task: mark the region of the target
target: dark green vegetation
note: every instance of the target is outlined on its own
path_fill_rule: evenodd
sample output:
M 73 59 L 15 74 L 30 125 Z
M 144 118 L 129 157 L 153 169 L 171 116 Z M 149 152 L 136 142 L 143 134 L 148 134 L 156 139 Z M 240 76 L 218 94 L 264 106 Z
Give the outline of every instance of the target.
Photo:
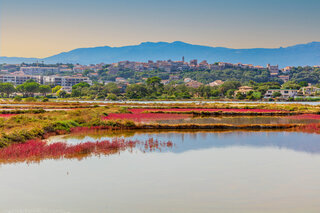
M 127 69 L 123 70 L 119 70 L 116 74 L 109 72 L 109 67 L 108 65 L 98 72 L 99 76 L 96 80 L 98 79 L 104 81 L 115 81 L 116 77 L 120 77 L 128 79 L 129 83 L 133 83 L 144 82 L 144 79 L 156 76 L 164 80 L 168 80 L 173 75 L 177 76 L 178 81 L 182 82 L 184 78 L 190 78 L 205 84 L 207 84 L 216 80 L 229 81 L 239 81 L 242 83 L 247 83 L 250 81 L 254 81 L 259 83 L 272 82 L 277 82 L 282 84 L 283 82 L 280 78 L 275 76 L 271 76 L 269 71 L 266 69 L 244 69 L 240 68 L 236 69 L 208 70 L 184 70 L 170 73 L 163 70 L 159 70 L 146 71 L 138 72 L 133 70 Z M 288 73 L 292 81 L 300 82 L 305 81 L 308 83 L 316 84 L 320 83 L 320 68 L 312 67 L 306 66 L 308 67 L 296 67 L 292 68 L 292 71 Z M 285 73 L 280 72 L 279 75 L 283 75 Z
M 133 99 L 138 100 L 149 100 L 156 99 L 165 100 L 188 99 L 219 99 L 252 100 L 261 100 L 269 89 L 299 89 L 302 87 L 299 83 L 292 81 L 287 82 L 281 85 L 279 82 L 272 82 L 258 83 L 253 81 L 243 84 L 238 81 L 227 81 L 219 86 L 211 86 L 203 84 L 196 88 L 190 87 L 183 83 L 179 83 L 175 81 L 165 85 L 161 82 L 162 79 L 158 77 L 152 77 L 147 79 L 144 83 L 140 83 L 122 86 L 115 83 L 109 83 L 105 85 L 104 84 L 96 83 L 91 86 L 87 84 L 75 85 L 73 90 L 70 96 L 77 98 L 119 100 Z M 251 91 L 245 92 L 240 92 L 238 91 L 241 86 L 248 86 L 252 88 Z M 277 98 L 281 96 L 280 92 L 279 94 L 274 94 L 273 98 Z M 309 98 L 310 102 L 316 98 Z M 301 98 L 301 101 L 307 99 Z
M 306 81 L 304 82 L 315 84 L 320 84 L 320 68 L 316 68 L 307 66 L 305 67 L 293 67 L 290 73 L 290 79 L 294 81 L 301 82 Z
M 15 96 L 14 101 L 21 101 L 23 96 L 26 101 L 35 101 L 32 97 L 37 96 L 38 99 L 45 101 L 52 97 L 65 98 L 108 100 L 119 100 L 138 99 L 149 100 L 155 99 L 166 100 L 197 99 L 225 99 L 248 100 L 262 100 L 269 89 L 293 89 L 297 90 L 307 86 L 309 82 L 316 86 L 320 86 L 320 68 L 312 67 L 294 67 L 289 73 L 290 77 L 290 81 L 284 83 L 279 77 L 270 75 L 270 72 L 266 69 L 247 69 L 241 68 L 210 70 L 203 69 L 189 70 L 184 70 L 172 72 L 167 72 L 163 70 L 136 71 L 128 69 L 121 69 L 116 72 L 109 70 L 111 65 L 105 65 L 102 69 L 98 71 L 98 75 L 92 76 L 88 75 L 94 70 L 84 70 L 83 76 L 90 76 L 94 83 L 92 86 L 87 83 L 81 83 L 73 86 L 71 94 L 65 91 L 60 86 L 42 85 L 30 80 L 20 85 L 14 86 L 10 83 L 0 83 L 0 93 L 1 97 L 10 97 Z M 316 101 L 320 98 L 314 97 L 286 98 L 291 101 Z M 187 78 L 191 79 L 200 85 L 194 86 L 187 85 L 183 80 Z M 217 86 L 210 86 L 207 84 L 216 80 L 223 80 L 224 84 Z M 240 86 L 250 86 L 253 90 L 245 92 L 238 92 Z M 269 101 L 282 98 L 280 92 L 275 92 Z M 106 83 L 114 80 L 118 77 L 122 77 L 124 81 Z M 320 94 L 313 94 L 310 96 L 317 96 Z M 304 95 L 299 92 L 298 96 Z M 284 74 L 280 71 L 279 75 Z

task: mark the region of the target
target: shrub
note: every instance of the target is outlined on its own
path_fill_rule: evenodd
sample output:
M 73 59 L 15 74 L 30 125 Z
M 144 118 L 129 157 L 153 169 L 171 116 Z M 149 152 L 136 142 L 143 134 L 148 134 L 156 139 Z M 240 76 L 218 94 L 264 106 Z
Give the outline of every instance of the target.
M 115 94 L 111 93 L 106 97 L 108 100 L 116 101 L 118 98 Z
M 60 130 L 71 131 L 69 130 L 73 127 L 76 127 L 81 126 L 75 121 L 70 120 L 68 121 L 58 121 L 54 123 L 53 124 L 52 126 L 54 131 L 59 130 Z
M 22 101 L 22 97 L 20 96 L 16 96 L 12 99 L 16 102 L 18 102 Z
M 272 95 L 274 98 L 281 97 L 283 95 L 279 92 L 274 92 Z
M 131 113 L 133 112 L 129 111 L 127 107 L 120 107 L 119 109 L 119 113 Z
M 100 100 L 104 100 L 105 98 L 105 96 L 100 94 L 101 95 L 98 95 L 96 99 Z
M 42 102 L 48 102 L 50 100 L 46 97 L 45 96 L 42 100 Z
M 33 97 L 29 97 L 25 99 L 25 102 L 36 102 L 37 100 L 37 99 Z

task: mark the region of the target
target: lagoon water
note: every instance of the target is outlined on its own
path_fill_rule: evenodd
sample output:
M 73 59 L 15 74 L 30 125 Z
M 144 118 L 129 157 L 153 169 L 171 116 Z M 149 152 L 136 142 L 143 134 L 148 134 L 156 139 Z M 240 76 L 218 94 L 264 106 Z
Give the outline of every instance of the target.
M 209 117 L 193 117 L 182 119 L 160 120 L 156 120 L 151 123 L 168 124 L 191 124 L 189 123 L 198 124 L 225 124 L 240 125 L 263 124 L 303 124 L 320 123 L 320 119 L 307 119 L 309 118 L 301 119 L 295 119 L 295 116 L 246 116 L 248 117 L 240 116 L 219 116 L 211 117 L 207 116 Z
M 88 101 L 80 100 L 76 101 L 72 101 L 68 100 L 69 101 L 63 101 L 59 100 L 58 102 L 71 102 L 90 103 L 97 103 L 95 104 L 104 103 L 112 103 L 116 104 L 119 103 L 138 104 L 199 104 L 212 103 L 210 104 L 217 103 L 236 103 L 251 104 L 255 103 L 268 104 L 293 104 L 312 105 L 319 105 L 320 103 L 319 101 L 315 101 L 311 102 L 309 101 L 295 102 L 297 101 L 291 102 L 275 102 L 257 101 L 218 101 L 214 100 L 210 101 L 200 101 L 202 100 L 196 101 L 198 100 L 192 101 L 193 100 L 188 101 L 184 101 L 180 100 L 176 101 L 165 101 L 161 100 L 157 101 L 128 101 L 130 100 L 124 101 L 98 101 L 100 100 L 92 101 L 93 100 Z
M 36 164 L 0 164 L 0 213 L 23 212 L 69 212 L 74 213 L 95 212 L 138 213 L 145 212 L 200 213 L 204 212 L 235 213 L 279 212 L 302 213 L 313 213 L 320 212 L 320 135 L 294 132 L 243 132 L 239 131 L 221 132 L 204 131 L 186 132 L 135 132 L 131 131 L 112 134 L 105 132 L 88 133 L 66 136 L 53 137 L 48 142 L 61 141 L 69 143 L 76 143 L 109 139 L 115 137 L 126 137 L 132 139 L 139 139 L 156 138 L 162 141 L 170 141 L 174 142 L 174 147 L 154 152 L 126 151 L 113 155 L 87 158 L 80 161 L 76 160 L 46 160 Z

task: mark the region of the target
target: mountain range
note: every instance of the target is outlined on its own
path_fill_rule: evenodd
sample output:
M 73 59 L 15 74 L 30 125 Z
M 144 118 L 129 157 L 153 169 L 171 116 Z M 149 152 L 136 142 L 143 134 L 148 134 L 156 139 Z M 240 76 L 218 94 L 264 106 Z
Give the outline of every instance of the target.
M 185 43 L 180 41 L 176 41 L 171 43 L 165 42 L 144 42 L 138 45 L 118 47 L 111 47 L 107 46 L 99 47 L 81 48 L 62 53 L 45 58 L 31 58 L 9 57 L 0 57 L 0 63 L 29 63 L 39 61 L 44 61 L 44 63 L 72 63 L 87 64 L 112 63 L 125 60 L 134 61 L 146 62 L 149 60 L 181 60 L 182 56 L 184 56 L 186 60 L 196 59 L 200 60 L 206 60 L 210 63 L 218 62 L 222 61 L 223 62 L 251 64 L 264 66 L 267 64 L 277 64 L 281 67 L 292 66 L 320 65 L 320 42 L 313 42 L 305 44 L 301 44 L 287 47 L 273 48 L 235 49 L 220 47 L 215 47 L 196 45 Z

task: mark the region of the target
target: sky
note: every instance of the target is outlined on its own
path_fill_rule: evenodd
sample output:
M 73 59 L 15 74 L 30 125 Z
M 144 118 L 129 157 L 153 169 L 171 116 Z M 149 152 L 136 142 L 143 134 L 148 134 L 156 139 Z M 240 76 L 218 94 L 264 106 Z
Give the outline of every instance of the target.
M 148 41 L 154 42 L 163 41 L 169 42 L 176 41 L 181 41 L 194 44 L 234 48 L 267 48 L 284 47 L 314 41 L 320 41 L 320 0 L 314 0 L 0 0 L 0 56 L 21 57 L 46 57 L 76 48 L 100 46 L 119 46 L 134 45 Z

